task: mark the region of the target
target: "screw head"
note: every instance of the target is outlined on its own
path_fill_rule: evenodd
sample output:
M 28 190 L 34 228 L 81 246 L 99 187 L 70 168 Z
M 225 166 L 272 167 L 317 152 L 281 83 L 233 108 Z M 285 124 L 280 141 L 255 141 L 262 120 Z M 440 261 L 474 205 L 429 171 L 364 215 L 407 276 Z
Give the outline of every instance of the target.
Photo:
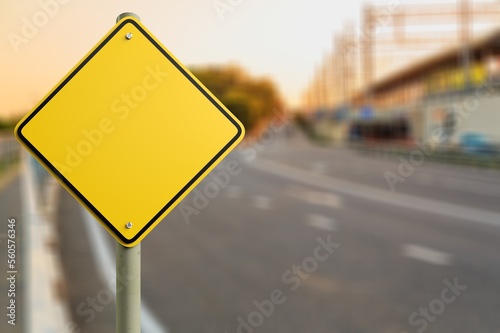
M 129 40 L 133 37 L 132 33 L 128 32 L 130 33 L 127 33 L 125 37 L 126 37 L 127 40 Z
M 126 224 L 126 228 L 129 229 L 131 229 L 133 225 L 131 222 L 127 222 Z

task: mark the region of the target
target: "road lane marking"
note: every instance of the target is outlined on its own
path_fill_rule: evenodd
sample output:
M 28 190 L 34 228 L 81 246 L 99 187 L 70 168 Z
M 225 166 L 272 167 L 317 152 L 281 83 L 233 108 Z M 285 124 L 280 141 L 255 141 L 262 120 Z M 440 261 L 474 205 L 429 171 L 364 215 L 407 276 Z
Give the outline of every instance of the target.
M 336 221 L 332 218 L 331 218 L 316 214 L 309 214 L 307 215 L 306 216 L 306 225 L 312 227 L 322 230 L 329 231 L 336 231 L 337 229 L 337 225 Z
M 101 276 L 102 281 L 107 282 L 116 278 L 116 274 L 115 270 L 116 264 L 114 253 L 107 242 L 104 228 L 100 225 L 88 211 L 81 207 L 81 212 L 84 219 L 84 224 L 89 235 L 89 239 L 93 239 L 91 250 L 99 272 Z M 168 329 L 165 327 L 157 320 L 144 301 L 143 299 L 141 302 L 141 315 L 142 319 L 141 323 L 142 331 L 150 333 L 168 333 Z M 116 298 L 115 290 L 110 290 L 113 294 Z
M 271 209 L 272 203 L 271 205 L 272 201 L 270 197 L 259 195 L 255 195 L 253 198 L 253 203 L 255 207 L 260 209 L 267 210 Z
M 335 194 L 328 192 L 324 192 L 312 191 L 306 188 L 297 186 L 291 186 L 285 191 L 289 196 L 303 200 L 311 204 L 325 206 L 334 208 L 338 209 L 343 208 L 343 202 L 341 197 Z
M 226 198 L 227 197 L 233 199 L 240 199 L 242 196 L 242 190 L 240 186 L 233 185 L 229 185 L 225 191 Z
M 457 219 L 481 223 L 493 226 L 500 227 L 500 213 L 450 203 L 427 199 L 407 194 L 399 193 L 393 193 L 388 190 L 383 190 L 368 186 L 328 176 L 315 174 L 295 167 L 272 161 L 259 158 L 257 160 L 246 165 L 258 170 L 307 185 L 323 189 L 342 193 L 367 200 L 389 205 L 421 211 L 428 213 L 450 217 L 450 221 Z
M 410 258 L 418 260 L 437 265 L 452 265 L 452 255 L 447 253 L 435 250 L 417 245 L 413 244 L 402 244 L 402 255 Z
M 342 201 L 340 197 L 332 193 L 323 192 L 308 191 L 304 193 L 304 200 L 312 204 L 321 205 L 330 207 L 338 209 L 342 208 Z
M 20 180 L 21 184 L 21 192 L 20 212 L 24 227 L 20 231 L 28 241 L 22 258 L 28 263 L 25 273 L 27 277 L 26 281 L 27 305 L 26 311 L 27 315 L 25 319 L 27 332 L 37 331 L 44 332 L 61 332 L 71 320 L 71 316 L 67 299 L 63 297 L 57 297 L 57 293 L 53 289 L 64 280 L 60 258 L 55 248 L 46 246 L 57 239 L 57 231 L 54 226 L 43 211 L 39 210 L 40 193 L 34 168 L 36 161 L 25 150 L 21 156 L 19 168 L 21 172 Z
M 309 288 L 314 289 L 323 293 L 334 293 L 342 290 L 341 284 L 336 281 L 330 277 L 317 274 L 312 274 L 314 275 L 310 275 L 308 279 L 304 281 L 304 285 Z

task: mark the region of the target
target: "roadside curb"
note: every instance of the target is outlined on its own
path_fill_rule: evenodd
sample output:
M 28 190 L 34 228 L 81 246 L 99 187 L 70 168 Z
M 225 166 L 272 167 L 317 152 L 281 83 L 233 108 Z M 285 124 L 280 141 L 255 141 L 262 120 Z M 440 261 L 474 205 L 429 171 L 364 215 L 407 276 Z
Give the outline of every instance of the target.
M 61 262 L 59 255 L 58 238 L 53 219 L 57 194 L 57 184 L 52 178 L 44 189 L 45 200 L 43 205 L 39 196 L 38 185 L 32 165 L 33 160 L 27 153 L 23 153 L 21 168 L 21 200 L 24 241 L 25 260 L 24 271 L 26 290 L 26 319 L 25 323 L 27 332 L 39 332 L 43 333 L 62 332 L 67 332 L 71 321 L 66 294 L 64 290 L 64 277 Z

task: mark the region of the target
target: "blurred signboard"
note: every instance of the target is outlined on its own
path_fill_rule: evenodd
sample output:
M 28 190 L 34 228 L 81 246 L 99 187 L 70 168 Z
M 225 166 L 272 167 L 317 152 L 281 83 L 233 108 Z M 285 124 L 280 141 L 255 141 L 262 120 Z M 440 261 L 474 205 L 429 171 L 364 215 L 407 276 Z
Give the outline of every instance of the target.
M 141 241 L 242 139 L 244 132 L 242 124 L 137 20 L 128 16 L 117 23 L 102 39 L 47 95 L 17 126 L 16 135 L 21 142 L 62 184 L 81 204 L 87 208 L 122 245 L 130 247 Z
M 362 107 L 360 111 L 360 119 L 365 120 L 369 120 L 374 118 L 374 111 L 373 107 L 369 105 L 366 105 Z
M 433 93 L 465 89 L 465 73 L 463 68 L 459 67 L 452 68 L 439 70 L 429 76 L 426 82 L 427 90 L 428 92 Z M 474 86 L 480 85 L 486 81 L 488 76 L 488 72 L 485 63 L 476 63 L 471 65 L 469 72 L 470 83 Z

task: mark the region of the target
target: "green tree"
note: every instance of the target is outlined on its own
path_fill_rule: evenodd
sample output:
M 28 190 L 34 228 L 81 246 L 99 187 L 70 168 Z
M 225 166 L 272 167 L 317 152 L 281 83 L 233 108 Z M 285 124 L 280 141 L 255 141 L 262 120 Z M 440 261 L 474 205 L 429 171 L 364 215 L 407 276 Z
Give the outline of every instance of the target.
M 11 119 L 4 118 L 0 118 L 0 130 L 10 130 L 14 128 L 17 123 L 20 119 L 16 118 L 9 118 Z

